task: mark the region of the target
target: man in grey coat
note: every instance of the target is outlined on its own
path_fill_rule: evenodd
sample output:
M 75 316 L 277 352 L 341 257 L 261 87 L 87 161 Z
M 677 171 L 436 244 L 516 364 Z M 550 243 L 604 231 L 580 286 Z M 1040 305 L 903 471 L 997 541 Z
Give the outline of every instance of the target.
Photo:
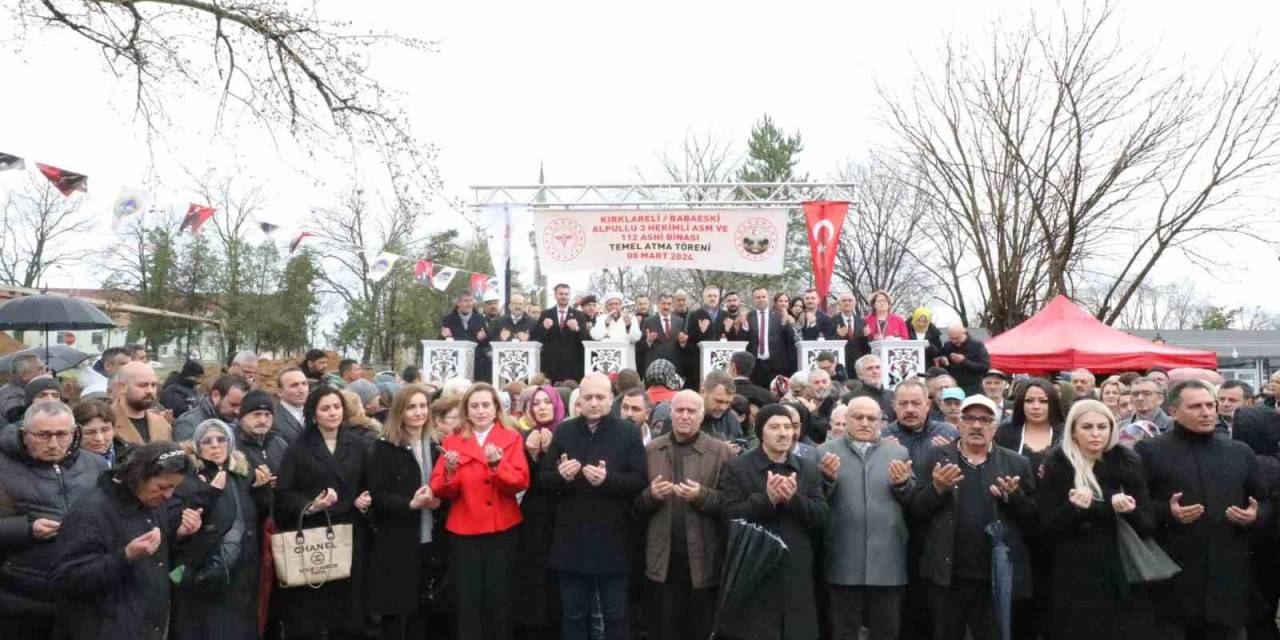
M 870 630 L 870 640 L 893 640 L 899 636 L 900 615 L 907 578 L 907 552 L 908 532 L 904 511 L 914 482 L 907 449 L 900 444 L 882 438 L 879 433 L 881 407 L 873 397 L 853 398 L 846 411 L 846 432 L 844 436 L 830 439 L 819 448 L 824 485 L 831 515 L 825 530 L 824 575 L 829 589 L 831 637 L 837 640 L 857 640 L 864 625 Z
M 209 419 L 219 419 L 233 427 L 239 416 L 239 408 L 244 396 L 250 389 L 249 381 L 240 376 L 227 374 L 219 377 L 210 388 L 209 394 L 175 421 L 173 431 L 173 442 L 180 442 L 193 439 L 197 425 Z

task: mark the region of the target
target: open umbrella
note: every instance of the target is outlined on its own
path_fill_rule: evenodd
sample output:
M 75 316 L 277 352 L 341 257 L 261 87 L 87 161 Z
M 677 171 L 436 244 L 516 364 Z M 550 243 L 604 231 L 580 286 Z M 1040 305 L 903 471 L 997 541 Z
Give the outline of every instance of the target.
M 91 357 L 91 354 L 85 353 L 70 347 L 61 345 L 53 345 L 41 347 L 33 347 L 9 354 L 0 358 L 0 371 L 12 371 L 12 363 L 17 358 L 29 354 L 38 356 L 54 374 L 72 368 Z
M 777 568 L 788 549 L 784 541 L 772 532 L 757 524 L 740 519 L 730 521 L 726 556 L 722 580 L 720 598 L 714 618 L 712 639 L 724 613 L 741 606 Z
M 83 330 L 115 327 L 114 323 L 109 316 L 97 308 L 79 299 L 60 295 L 41 294 L 12 299 L 0 306 L 0 330 L 41 330 L 45 332 L 45 347 L 49 348 L 48 331 L 53 330 Z
M 991 540 L 992 550 L 992 605 L 994 609 L 997 635 L 1000 640 L 1011 640 L 1011 616 L 1013 581 L 1013 571 L 1009 547 L 1007 543 L 1005 524 L 997 518 L 986 526 L 985 531 Z

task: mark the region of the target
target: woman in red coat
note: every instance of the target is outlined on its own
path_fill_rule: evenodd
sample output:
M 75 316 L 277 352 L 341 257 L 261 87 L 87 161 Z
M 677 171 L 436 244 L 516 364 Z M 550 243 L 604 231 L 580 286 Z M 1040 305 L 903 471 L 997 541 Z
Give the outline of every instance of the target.
M 510 594 L 517 539 L 516 527 L 523 520 L 515 495 L 529 487 L 530 476 L 522 438 L 515 430 L 506 426 L 497 391 L 488 384 L 476 383 L 461 398 L 463 423 L 457 432 L 445 438 L 442 444 L 444 463 L 434 466 L 430 483 L 431 491 L 440 498 L 451 501 L 445 528 L 452 534 L 452 550 L 457 601 L 459 640 L 509 640 L 512 635 Z
M 891 312 L 892 301 L 888 292 L 880 290 L 873 293 L 870 298 L 872 312 L 865 317 L 867 337 L 872 341 L 888 338 L 910 339 L 906 322 L 903 317 Z

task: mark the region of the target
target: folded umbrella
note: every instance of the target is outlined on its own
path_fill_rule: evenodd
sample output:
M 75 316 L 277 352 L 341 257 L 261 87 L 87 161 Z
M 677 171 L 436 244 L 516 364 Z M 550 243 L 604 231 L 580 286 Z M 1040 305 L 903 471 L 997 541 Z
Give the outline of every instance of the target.
M 1011 617 L 1013 582 L 1013 571 L 1009 547 L 1007 543 L 1005 524 L 997 519 L 987 525 L 985 531 L 991 540 L 992 562 L 992 605 L 994 610 L 997 633 L 999 640 L 1011 640 Z
M 740 519 L 730 521 L 720 598 L 714 618 L 712 638 L 716 637 L 714 631 L 718 629 L 722 615 L 743 605 L 777 569 L 788 549 L 784 541 L 763 526 Z

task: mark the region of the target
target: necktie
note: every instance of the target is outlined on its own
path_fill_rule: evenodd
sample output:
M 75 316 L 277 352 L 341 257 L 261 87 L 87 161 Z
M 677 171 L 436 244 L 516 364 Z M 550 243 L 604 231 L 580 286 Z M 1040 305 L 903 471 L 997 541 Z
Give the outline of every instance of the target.
M 670 329 L 669 316 L 663 316 L 664 337 L 670 337 Z
M 759 344 L 758 352 L 761 359 L 767 359 L 769 355 L 768 352 L 768 346 L 766 333 L 767 321 L 767 317 L 765 311 L 758 311 L 759 319 L 759 336 L 758 340 Z
M 566 319 L 566 313 L 564 310 L 560 310 L 559 314 L 560 324 L 561 328 L 565 325 Z

